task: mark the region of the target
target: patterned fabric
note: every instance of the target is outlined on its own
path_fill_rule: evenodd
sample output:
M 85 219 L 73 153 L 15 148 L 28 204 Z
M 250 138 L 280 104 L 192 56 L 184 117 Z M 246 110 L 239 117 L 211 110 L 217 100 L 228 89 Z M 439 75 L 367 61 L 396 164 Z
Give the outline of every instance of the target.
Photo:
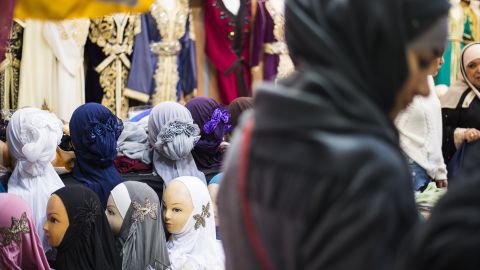
M 20 65 L 22 57 L 23 33 L 24 30 L 22 21 L 14 20 L 12 25 L 10 35 L 6 46 L 5 59 L 0 65 L 0 102 L 2 113 L 6 110 L 16 110 L 18 105 L 18 100 L 20 76 Z
M 19 197 L 12 194 L 4 193 L 0 195 L 0 203 L 1 207 L 0 216 L 0 269 L 13 269 L 17 270 L 24 269 L 50 270 L 42 245 L 34 225 L 32 211 L 27 202 L 23 200 Z
M 114 16 L 108 16 L 97 18 L 91 20 L 89 38 L 86 47 L 86 57 L 89 61 L 88 62 L 86 89 L 88 89 L 86 97 L 86 102 L 100 102 L 120 118 L 126 118 L 128 109 L 128 100 L 123 93 L 125 89 L 131 64 L 130 59 L 133 50 L 134 36 L 140 32 L 140 19 L 138 15 L 134 15 L 126 14 L 121 24 L 118 24 Z

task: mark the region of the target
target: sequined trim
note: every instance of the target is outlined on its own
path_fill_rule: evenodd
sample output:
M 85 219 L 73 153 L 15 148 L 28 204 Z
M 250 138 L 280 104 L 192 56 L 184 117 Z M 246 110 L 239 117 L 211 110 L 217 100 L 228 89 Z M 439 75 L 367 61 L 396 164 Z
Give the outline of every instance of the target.
M 0 228 L 0 234 L 3 238 L 0 242 L 1 245 L 4 246 L 10 245 L 13 241 L 20 245 L 21 241 L 21 237 L 20 239 L 21 234 L 30 232 L 30 228 L 29 226 L 27 217 L 26 212 L 23 212 L 20 219 L 18 219 L 14 217 L 12 217 L 12 224 L 10 228 L 4 227 Z
M 76 223 L 78 224 L 78 226 L 82 228 L 82 232 L 86 235 L 90 234 L 92 228 L 95 223 L 100 211 L 100 207 L 99 206 L 98 201 L 97 201 L 93 199 L 86 199 L 81 207 L 77 207 L 77 213 L 74 218 Z
M 206 218 L 208 218 L 211 216 L 210 209 L 210 202 L 206 205 L 202 206 L 202 210 L 201 214 L 197 214 L 192 217 L 196 220 L 194 227 L 196 231 L 198 229 L 201 227 L 199 226 L 206 227 Z
M 95 44 L 101 47 L 106 56 L 103 62 L 98 65 L 95 69 L 100 75 L 100 84 L 104 93 L 102 100 L 102 104 L 108 108 L 119 117 L 126 118 L 128 109 L 128 101 L 123 92 L 126 86 L 130 67 L 130 61 L 128 57 L 132 54 L 135 35 L 140 32 L 140 20 L 138 15 L 126 15 L 121 26 L 117 27 L 114 16 L 108 16 L 97 18 L 91 20 L 89 36 L 90 40 Z
M 23 34 L 24 28 L 20 21 L 15 20 L 12 25 L 10 36 L 6 49 L 5 58 L 6 58 L 2 63 L 0 73 L 0 102 L 2 110 L 17 109 L 18 103 L 18 98 L 20 74 L 20 68 L 23 40 Z
M 266 50 L 272 49 L 273 54 L 279 54 L 279 62 L 277 70 L 276 80 L 287 77 L 289 75 L 294 71 L 294 66 L 288 52 L 288 49 L 285 43 L 285 17 L 283 12 L 276 11 L 271 2 L 271 0 L 267 0 L 265 3 L 265 7 L 272 18 L 274 22 L 274 27 L 273 32 L 275 39 L 278 41 L 270 44 L 276 44 L 274 45 L 264 44 L 266 45 L 265 49 L 267 53 L 270 53 Z M 273 48 L 267 48 L 268 46 Z
M 157 220 L 158 203 L 151 203 L 149 199 L 147 197 L 145 200 L 145 206 L 143 206 L 139 203 L 137 201 L 133 201 L 132 204 L 134 211 L 132 215 L 131 219 L 135 221 L 144 222 L 146 216 L 150 216 L 149 217 L 154 220 Z
M 163 5 L 156 3 L 152 5 L 151 13 L 157 24 L 158 29 L 162 38 L 160 42 L 151 44 L 151 51 L 158 55 L 158 63 L 154 76 L 156 84 L 154 95 L 152 97 L 152 106 L 164 101 L 177 101 L 177 86 L 179 79 L 177 57 L 182 48 L 179 41 L 185 34 L 186 25 L 190 12 L 188 0 L 169 0 L 176 2 L 176 9 L 172 11 L 166 10 Z

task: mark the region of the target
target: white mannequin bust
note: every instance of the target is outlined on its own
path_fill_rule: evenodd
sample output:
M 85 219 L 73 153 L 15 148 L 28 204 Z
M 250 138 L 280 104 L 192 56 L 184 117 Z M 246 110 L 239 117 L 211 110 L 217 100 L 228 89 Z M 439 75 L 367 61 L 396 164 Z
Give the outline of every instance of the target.
M 275 10 L 275 11 L 283 14 L 284 12 L 285 0 L 268 0 L 271 2 L 272 6 Z
M 175 0 L 170 0 L 166 1 L 162 0 L 156 0 L 157 4 L 161 6 L 165 9 L 169 11 L 170 11 L 176 8 L 177 6 L 177 1 Z
M 232 14 L 237 15 L 240 7 L 241 1 L 242 0 L 221 0 L 228 11 L 230 11 Z

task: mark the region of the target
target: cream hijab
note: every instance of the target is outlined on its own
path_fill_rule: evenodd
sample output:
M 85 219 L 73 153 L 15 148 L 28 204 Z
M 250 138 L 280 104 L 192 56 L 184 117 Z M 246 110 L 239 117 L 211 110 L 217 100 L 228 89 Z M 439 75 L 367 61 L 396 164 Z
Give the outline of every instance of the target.
M 45 250 L 50 249 L 44 236 L 43 225 L 46 219 L 46 207 L 50 195 L 58 189 L 62 188 L 64 185 L 51 163 L 56 158 L 56 149 L 62 138 L 62 123 L 56 116 L 48 112 L 35 108 L 24 108 L 18 110 L 13 114 L 11 119 L 7 128 L 7 139 L 9 150 L 17 162 L 8 184 L 8 192 L 16 195 L 22 198 L 29 204 L 33 211 L 33 216 L 37 231 L 42 241 Z
M 464 108 L 468 108 L 475 97 L 480 98 L 480 91 L 467 79 L 466 69 L 469 63 L 478 58 L 480 58 L 480 43 L 472 43 L 464 47 L 461 54 L 460 61 L 461 76 L 450 88 L 445 95 L 441 96 L 440 99 L 443 108 L 455 109 L 457 107 L 463 93 L 468 89 L 473 89 L 465 98 L 461 107 Z
M 167 244 L 167 248 L 172 266 L 172 270 L 186 269 L 205 270 L 220 270 L 224 269 L 224 254 L 220 243 L 216 240 L 214 215 L 213 210 L 213 204 L 206 186 L 201 180 L 195 177 L 187 176 L 174 179 L 170 183 L 178 181 L 183 183 L 189 191 L 194 208 L 187 222 L 180 233 L 172 234 Z

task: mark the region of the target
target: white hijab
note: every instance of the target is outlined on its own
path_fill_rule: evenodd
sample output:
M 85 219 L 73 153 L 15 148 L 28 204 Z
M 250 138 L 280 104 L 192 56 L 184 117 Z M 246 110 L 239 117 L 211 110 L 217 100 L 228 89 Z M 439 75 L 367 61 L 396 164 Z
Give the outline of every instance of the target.
M 470 43 L 469 45 L 465 46 L 461 53 L 460 62 L 461 78 L 458 79 L 443 96 L 439 97 L 443 108 L 455 109 L 460 101 L 461 97 L 466 90 L 470 88 L 472 91 L 465 98 L 461 107 L 464 108 L 468 108 L 475 97 L 480 98 L 480 91 L 469 81 L 466 73 L 466 69 L 469 63 L 478 58 L 480 58 L 480 43 Z
M 149 118 L 148 130 L 150 143 L 153 148 L 153 162 L 155 170 L 162 178 L 166 186 L 173 179 L 182 176 L 195 176 L 199 178 L 206 184 L 206 180 L 204 174 L 198 170 L 192 155 L 191 151 L 200 137 L 200 131 L 197 125 L 193 123 L 193 119 L 189 110 L 182 105 L 175 102 L 162 102 L 153 108 Z M 168 140 L 161 140 L 167 132 L 172 137 Z M 195 134 L 186 134 L 186 127 L 194 133 Z
M 196 177 L 185 176 L 174 179 L 170 182 L 177 181 L 182 182 L 189 190 L 194 208 L 191 215 L 186 223 L 180 233 L 172 234 L 167 244 L 170 259 L 172 266 L 172 270 L 179 270 L 184 268 L 199 270 L 220 270 L 225 268 L 224 263 L 224 254 L 221 245 L 216 239 L 214 214 L 213 211 L 213 203 L 210 197 L 207 187 Z
M 48 112 L 35 108 L 24 108 L 16 111 L 12 116 L 7 128 L 7 141 L 10 152 L 16 161 L 16 165 L 8 183 L 8 192 L 17 195 L 26 201 L 32 208 L 34 215 L 34 219 L 38 234 L 43 243 L 45 250 L 49 249 L 43 230 L 43 225 L 46 219 L 46 208 L 48 200 L 51 194 L 58 189 L 63 187 L 64 185 L 51 163 L 55 159 L 56 153 L 56 149 L 62 138 L 62 123 L 56 116 Z

